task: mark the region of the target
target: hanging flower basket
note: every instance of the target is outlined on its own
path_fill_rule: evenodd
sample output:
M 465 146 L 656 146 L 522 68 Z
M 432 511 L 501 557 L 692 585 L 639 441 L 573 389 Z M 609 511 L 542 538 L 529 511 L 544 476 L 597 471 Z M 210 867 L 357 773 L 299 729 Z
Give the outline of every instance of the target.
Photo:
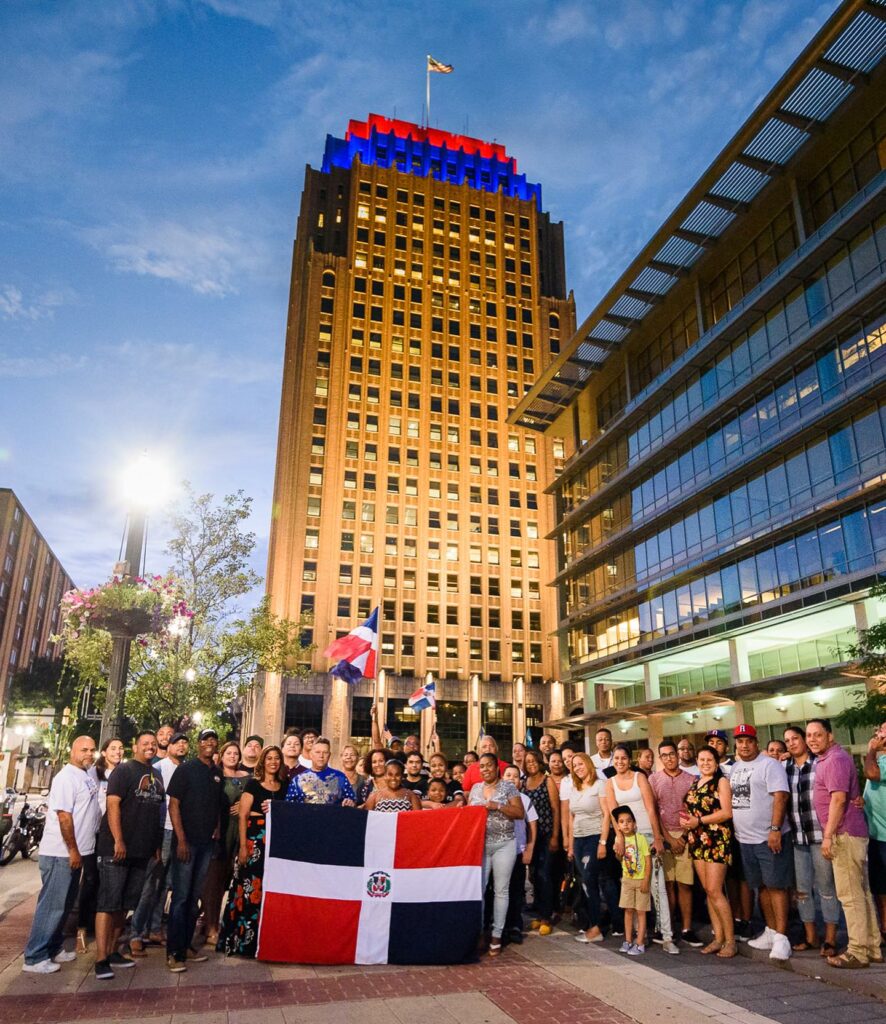
M 58 639 L 69 642 L 75 641 L 84 633 L 102 630 L 112 635 L 135 639 L 150 636 L 154 644 L 164 645 L 170 636 L 172 627 L 179 629 L 194 615 L 184 602 L 181 583 L 172 576 L 154 576 L 146 578 L 139 577 L 134 579 L 115 577 L 105 584 L 88 590 L 73 589 L 64 595 L 61 602 L 62 628 Z

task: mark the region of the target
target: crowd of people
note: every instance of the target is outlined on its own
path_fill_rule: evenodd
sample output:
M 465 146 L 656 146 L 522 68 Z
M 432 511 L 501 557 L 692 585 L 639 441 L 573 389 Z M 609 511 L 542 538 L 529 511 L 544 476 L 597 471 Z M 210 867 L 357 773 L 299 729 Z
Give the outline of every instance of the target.
M 42 883 L 22 970 L 48 975 L 86 950 L 94 933 L 96 979 L 113 979 L 115 971 L 131 969 L 151 946 L 165 947 L 167 968 L 177 973 L 208 959 L 204 946 L 245 958 L 256 954 L 269 807 L 278 800 L 394 813 L 478 805 L 487 809 L 483 871 L 487 955 L 495 957 L 508 942 L 521 943 L 528 928 L 546 937 L 563 914 L 571 913 L 580 943 L 602 942 L 607 933 L 623 939 L 619 951 L 634 957 L 645 954 L 649 937 L 667 954 L 678 955 L 683 945 L 729 960 L 742 940 L 778 961 L 814 948 L 837 970 L 881 964 L 886 940 L 886 722 L 871 739 L 862 765 L 866 783 L 862 796 L 856 764 L 823 718 L 788 728 L 762 752 L 753 724 L 735 727 L 733 754 L 727 732 L 712 729 L 697 752 L 686 737 L 633 752 L 600 727 L 593 755 L 545 733 L 535 749 L 515 742 L 506 762 L 490 735 L 455 763 L 438 751 L 425 760 L 417 736 L 382 735 L 374 716 L 372 749 L 363 754 L 348 744 L 330 766 L 331 742 L 311 729 L 289 729 L 278 746 L 255 735 L 220 746 L 217 731 L 204 728 L 194 740 L 168 726 L 136 735 L 128 760 L 121 740 L 109 740 L 97 754 L 93 739 L 79 736 L 51 786 L 46 827 L 38 858 Z M 803 927 L 792 944 L 787 934 L 792 902 Z M 699 938 L 694 922 L 710 922 L 710 941 Z M 762 920 L 763 930 L 754 937 L 752 920 Z

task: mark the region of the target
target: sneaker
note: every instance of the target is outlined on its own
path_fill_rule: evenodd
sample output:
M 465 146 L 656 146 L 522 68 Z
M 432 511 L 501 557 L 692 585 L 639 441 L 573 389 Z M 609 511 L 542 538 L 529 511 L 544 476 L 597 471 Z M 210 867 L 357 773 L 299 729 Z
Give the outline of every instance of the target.
M 96 961 L 94 968 L 94 975 L 97 980 L 109 980 L 114 978 L 114 973 L 108 960 L 106 959 L 101 961 Z
M 188 962 L 199 963 L 206 962 L 208 959 L 208 955 L 189 948 L 186 952 L 186 958 Z
M 147 956 L 146 943 L 143 939 L 132 938 L 129 944 L 130 956 L 141 958 Z
M 738 919 L 734 919 L 734 932 L 736 940 L 742 942 L 749 942 L 751 935 L 751 927 L 749 921 Z
M 182 961 L 177 960 L 174 956 L 167 956 L 167 967 L 170 972 L 177 973 L 185 972 L 187 968 L 186 964 Z
M 524 940 L 522 930 L 518 927 L 514 927 L 508 933 L 508 937 L 509 941 L 515 944 L 522 944 Z
M 589 944 L 591 940 L 587 937 L 585 933 L 580 931 L 573 937 L 575 941 L 584 944 Z
M 622 943 L 620 949 L 619 947 L 619 952 L 624 953 L 629 953 L 632 947 L 632 944 L 626 941 Z
M 58 972 L 61 969 L 59 964 L 48 959 L 34 964 L 23 964 L 22 971 L 26 973 L 45 974 L 50 974 Z
M 690 929 L 686 929 L 681 932 L 680 939 L 689 946 L 697 948 L 702 946 L 704 944 L 694 931 Z
M 77 959 L 77 955 L 76 952 L 62 949 L 52 958 L 52 962 L 59 964 L 71 962 Z
M 646 949 L 645 945 L 634 944 L 627 952 L 627 955 L 632 956 L 640 956 L 645 954 Z
M 770 954 L 770 958 L 775 960 L 786 961 L 790 959 L 791 955 L 791 945 L 786 935 L 773 932 L 773 939 Z
M 748 944 L 751 948 L 763 950 L 771 950 L 773 946 L 773 941 L 776 934 L 772 929 L 765 927 L 763 932 L 756 938 L 748 941 Z
M 665 942 L 661 932 L 658 929 L 653 932 L 652 940 L 654 944 L 661 945 Z
M 662 950 L 666 953 L 672 955 L 679 955 L 679 949 L 672 940 L 665 940 L 662 944 Z
M 113 952 L 115 953 L 110 954 L 106 961 L 111 967 L 124 968 L 131 968 L 135 966 L 135 961 L 117 951 Z
M 623 928 L 620 930 L 614 928 L 611 932 L 611 937 L 620 937 L 624 935 L 624 932 Z

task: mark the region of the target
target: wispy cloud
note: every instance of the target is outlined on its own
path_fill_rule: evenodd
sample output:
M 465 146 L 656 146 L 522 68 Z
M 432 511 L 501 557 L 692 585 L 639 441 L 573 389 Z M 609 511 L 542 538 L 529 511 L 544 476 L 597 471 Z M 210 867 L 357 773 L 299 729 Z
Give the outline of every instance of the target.
M 0 378 L 39 379 L 59 376 L 73 373 L 87 367 L 88 361 L 86 355 L 74 356 L 67 354 L 57 354 L 47 353 L 40 356 L 12 356 L 0 355 Z
M 240 275 L 255 269 L 258 258 L 254 240 L 232 226 L 220 227 L 207 220 L 188 224 L 170 220 L 153 221 L 140 217 L 132 221 L 85 229 L 82 234 L 90 244 L 105 257 L 116 270 L 171 281 L 202 295 L 221 297 L 237 292 Z
M 72 301 L 73 293 L 69 290 L 48 290 L 27 298 L 18 286 L 9 283 L 0 285 L 0 319 L 34 321 L 53 317 L 59 307 Z

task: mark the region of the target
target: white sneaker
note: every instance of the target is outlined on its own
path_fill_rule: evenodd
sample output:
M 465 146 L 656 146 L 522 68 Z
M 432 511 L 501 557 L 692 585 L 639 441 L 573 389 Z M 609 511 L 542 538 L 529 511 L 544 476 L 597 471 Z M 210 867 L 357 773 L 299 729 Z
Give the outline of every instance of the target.
M 48 959 L 35 964 L 23 964 L 22 971 L 27 973 L 44 974 L 51 974 L 60 971 L 60 965 Z
M 77 953 L 63 949 L 52 958 L 52 962 L 56 964 L 71 962 L 77 959 Z
M 772 950 L 774 938 L 777 933 L 768 927 L 765 927 L 763 933 L 755 939 L 749 941 L 748 944 L 751 948 L 763 950 Z
M 786 935 L 779 933 L 773 933 L 773 938 L 770 958 L 775 960 L 786 961 L 790 959 L 792 951 L 790 943 Z
M 669 939 L 662 942 L 662 950 L 666 953 L 672 955 L 679 955 L 680 950 L 672 940 Z

